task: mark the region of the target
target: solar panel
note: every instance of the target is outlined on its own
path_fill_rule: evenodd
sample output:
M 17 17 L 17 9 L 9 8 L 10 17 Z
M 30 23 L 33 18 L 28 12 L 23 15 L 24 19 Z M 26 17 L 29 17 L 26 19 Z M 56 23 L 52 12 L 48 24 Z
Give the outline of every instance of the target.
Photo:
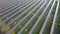
M 60 34 L 60 1 L 58 0 L 7 0 L 3 1 L 5 0 L 0 0 L 0 34 Z

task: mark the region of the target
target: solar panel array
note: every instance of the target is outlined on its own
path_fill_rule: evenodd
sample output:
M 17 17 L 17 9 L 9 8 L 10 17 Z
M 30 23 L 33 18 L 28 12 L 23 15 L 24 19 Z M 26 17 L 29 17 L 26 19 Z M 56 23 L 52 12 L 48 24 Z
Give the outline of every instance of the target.
M 59 3 L 59 0 L 16 0 L 13 2 L 12 3 L 11 2 L 1 6 L 1 3 L 0 3 L 0 34 L 60 34 L 60 3 Z M 10 3 L 11 3 L 11 4 Z

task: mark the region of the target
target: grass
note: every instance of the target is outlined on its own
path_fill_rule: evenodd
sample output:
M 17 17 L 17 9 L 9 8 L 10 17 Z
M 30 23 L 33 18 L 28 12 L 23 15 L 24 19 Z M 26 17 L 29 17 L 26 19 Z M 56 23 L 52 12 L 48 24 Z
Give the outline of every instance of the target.
M 45 34 L 49 34 L 50 33 L 51 25 L 52 25 L 51 20 L 48 20 L 47 25 L 46 23 L 46 27 L 44 33 Z
M 16 28 L 14 33 L 16 34 L 26 23 L 28 20 L 29 19 L 26 19 Z M 20 26 L 22 27 L 19 27 Z
M 27 27 L 25 30 L 25 31 L 22 32 L 22 34 L 28 34 L 28 31 L 32 28 L 33 24 L 33 22 L 31 22 Z M 27 31 L 26 32 L 26 30 L 27 30 Z
M 36 27 L 33 32 L 33 34 L 39 34 L 40 30 L 45 19 L 45 17 L 43 16 L 40 21 L 38 25 Z
M 29 32 L 32 27 L 37 19 L 39 17 L 36 16 L 29 24 L 26 28 L 25 30 L 27 29 L 27 31 L 24 31 L 23 30 L 22 34 L 26 33 L 29 34 L 26 32 Z
M 2 21 L 3 20 L 0 20 L 0 24 Z
M 57 34 L 60 34 L 60 4 L 59 7 L 56 20 L 57 25 L 56 30 Z

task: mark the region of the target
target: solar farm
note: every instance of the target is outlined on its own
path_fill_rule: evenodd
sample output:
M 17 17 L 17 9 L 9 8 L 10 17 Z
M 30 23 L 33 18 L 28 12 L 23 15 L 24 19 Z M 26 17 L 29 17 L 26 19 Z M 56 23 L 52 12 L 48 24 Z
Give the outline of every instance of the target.
M 0 34 L 60 34 L 60 0 L 0 0 Z

